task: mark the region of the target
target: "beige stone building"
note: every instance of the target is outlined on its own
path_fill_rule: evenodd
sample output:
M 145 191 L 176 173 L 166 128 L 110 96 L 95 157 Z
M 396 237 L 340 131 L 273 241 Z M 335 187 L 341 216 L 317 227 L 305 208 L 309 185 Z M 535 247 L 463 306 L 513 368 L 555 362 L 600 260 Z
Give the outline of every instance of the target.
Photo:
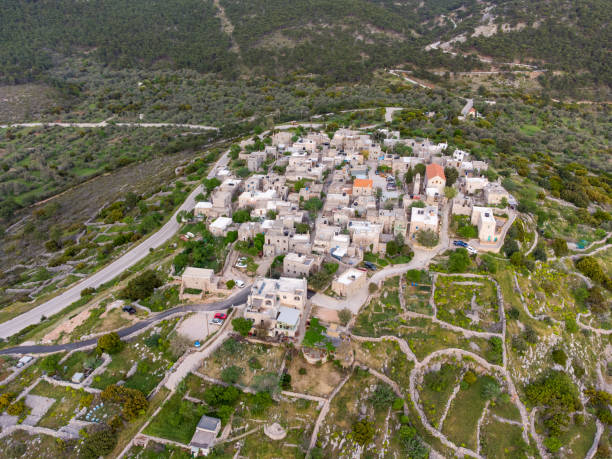
M 365 271 L 358 270 L 358 269 L 351 268 L 338 276 L 332 283 L 332 290 L 338 295 L 346 297 L 351 295 L 351 293 L 359 290 L 367 285 L 367 275 Z
M 472 224 L 477 226 L 479 239 L 481 243 L 496 243 L 500 235 L 497 229 L 497 223 L 491 208 L 474 206 L 472 211 L 471 222 Z
M 283 275 L 289 277 L 306 278 L 315 272 L 319 270 L 321 262 L 321 258 L 314 255 L 308 255 L 292 252 L 285 255 L 283 262 Z
M 208 269 L 192 267 L 187 267 L 181 277 L 181 284 L 179 297 L 182 299 L 199 299 L 207 292 L 216 291 L 218 288 L 218 278 L 214 275 L 214 271 L 212 269 Z
M 306 279 L 281 277 L 280 279 L 259 278 L 255 282 L 248 297 L 245 312 L 245 317 L 252 320 L 255 327 L 266 330 L 269 336 L 295 336 L 297 332 L 307 298 L 307 284 Z
M 430 206 L 423 208 L 413 207 L 411 210 L 411 216 L 409 238 L 414 240 L 419 229 L 425 231 L 430 230 L 437 234 L 438 232 L 438 225 L 439 221 L 438 214 L 438 210 L 436 206 Z

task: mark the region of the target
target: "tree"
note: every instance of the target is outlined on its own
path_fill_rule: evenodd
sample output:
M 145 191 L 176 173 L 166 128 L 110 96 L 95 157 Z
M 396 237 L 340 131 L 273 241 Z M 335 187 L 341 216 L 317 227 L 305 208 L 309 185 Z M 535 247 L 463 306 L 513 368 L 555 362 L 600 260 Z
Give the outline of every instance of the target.
M 444 194 L 447 199 L 452 200 L 457 194 L 457 190 L 454 188 L 450 186 L 446 186 L 444 189 Z
M 437 245 L 439 240 L 438 236 L 433 230 L 427 229 L 429 230 L 418 230 L 416 234 L 416 238 L 418 243 L 426 247 L 433 247 Z
M 101 456 L 105 456 L 111 452 L 115 447 L 117 443 L 117 433 L 111 427 L 104 424 L 97 424 L 89 428 L 80 448 L 80 457 L 87 459 L 95 459 Z
M 207 178 L 202 181 L 203 185 L 207 192 L 208 193 L 209 193 L 215 189 L 215 188 L 221 184 L 221 182 L 218 178 L 214 177 L 215 178 L 209 179 Z
M 602 284 L 608 289 L 612 288 L 612 283 L 610 279 L 603 270 L 599 263 L 594 257 L 589 256 L 585 256 L 578 260 L 575 264 L 576 268 L 580 271 L 585 275 L 590 278 L 594 281 Z
M 227 289 L 229 289 L 230 290 L 234 288 L 236 284 L 235 280 L 231 279 L 227 281 L 226 284 Z
M 459 173 L 456 168 L 452 167 L 453 166 L 449 166 L 444 168 L 444 174 L 446 178 L 446 184 L 448 187 L 452 187 L 452 186 L 456 181 L 458 179 Z
M 141 300 L 149 297 L 153 293 L 154 289 L 163 285 L 163 282 L 156 272 L 152 270 L 148 270 L 129 281 L 127 286 L 121 291 L 121 297 L 134 301 Z
M 227 245 L 232 243 L 236 241 L 238 237 L 238 231 L 234 230 L 235 231 L 228 231 L 224 238 L 224 245 Z
M 420 174 L 421 178 L 421 181 L 423 178 L 426 170 L 426 166 L 422 163 L 416 164 L 413 170 L 414 171 L 414 175 L 419 174 Z
M 242 223 L 250 221 L 250 216 L 251 210 L 249 209 L 239 209 L 234 212 L 232 216 L 232 220 L 236 223 Z
M 338 312 L 338 316 L 341 324 L 344 326 L 346 326 L 352 317 L 352 313 L 348 308 L 344 308 Z
M 310 214 L 315 215 L 323 207 L 323 203 L 319 198 L 313 197 L 303 203 L 303 206 L 304 210 L 308 211 Z
M 507 238 L 502 247 L 502 250 L 506 256 L 506 257 L 510 258 L 514 253 L 519 252 L 519 248 L 518 243 L 515 238 Z
M 108 401 L 117 403 L 121 405 L 123 417 L 129 421 L 133 420 L 145 412 L 148 407 L 148 401 L 144 394 L 139 390 L 117 385 L 109 385 L 104 389 L 100 395 L 103 401 Z
M 353 424 L 352 429 L 353 437 L 356 443 L 362 446 L 369 444 L 373 439 L 375 434 L 373 423 L 366 419 L 364 419 Z
M 296 229 L 296 233 L 299 234 L 305 234 L 309 233 L 310 229 L 309 225 L 305 223 L 296 223 L 295 227 Z
M 395 394 L 389 385 L 385 384 L 379 383 L 375 389 L 369 400 L 375 408 L 378 410 L 387 408 L 392 405 L 395 399 Z
M 544 263 L 547 259 L 547 256 L 544 244 L 540 243 L 539 242 L 533 252 L 533 255 L 535 260 L 544 261 Z
M 553 250 L 556 256 L 559 257 L 569 254 L 569 251 L 567 243 L 564 239 L 558 238 L 557 238 L 553 240 L 552 245 Z
M 586 299 L 586 303 L 589 308 L 595 313 L 600 314 L 607 312 L 609 310 L 609 306 L 603 293 L 601 288 L 597 286 L 593 286 L 592 288 L 588 290 L 588 295 Z
M 567 360 L 567 356 L 563 349 L 559 348 L 555 348 L 552 352 L 552 358 L 555 363 L 565 367 Z
M 232 328 L 242 336 L 247 336 L 252 328 L 252 321 L 248 319 L 244 318 L 236 318 L 232 320 Z
M 262 252 L 265 241 L 265 237 L 264 233 L 260 233 L 256 234 L 253 241 L 253 245 L 259 254 Z
M 26 406 L 24 398 L 14 402 L 6 409 L 8 415 L 20 417 L 26 413 L 29 408 Z
M 571 379 L 565 372 L 553 370 L 546 373 L 533 382 L 527 385 L 525 389 L 525 393 L 528 400 L 533 406 L 538 406 L 557 407 L 569 412 L 581 409 L 581 404 L 577 389 Z
M 97 348 L 97 352 L 100 354 L 105 352 L 109 354 L 114 354 L 121 351 L 123 347 L 123 343 L 119 336 L 116 332 L 112 332 L 102 336 L 98 339 Z
M 59 362 L 62 358 L 62 354 L 51 354 L 43 359 L 40 365 L 42 370 L 46 372 L 47 374 L 52 375 L 56 372 L 58 368 Z
M 290 374 L 288 373 L 283 373 L 280 379 L 280 386 L 282 390 L 291 390 L 291 382 L 292 378 Z
M 465 248 L 462 247 L 455 250 L 450 254 L 448 263 L 449 271 L 454 273 L 465 272 L 470 265 L 471 264 L 471 260 L 467 251 Z
M 386 253 L 389 257 L 393 257 L 397 255 L 399 251 L 399 247 L 397 243 L 393 240 L 390 241 L 386 243 Z
M 203 397 L 205 402 L 210 405 L 214 407 L 218 407 L 222 405 L 233 405 L 237 401 L 240 396 L 240 391 L 236 388 L 232 386 L 225 387 L 219 385 L 215 385 L 208 388 L 204 391 Z

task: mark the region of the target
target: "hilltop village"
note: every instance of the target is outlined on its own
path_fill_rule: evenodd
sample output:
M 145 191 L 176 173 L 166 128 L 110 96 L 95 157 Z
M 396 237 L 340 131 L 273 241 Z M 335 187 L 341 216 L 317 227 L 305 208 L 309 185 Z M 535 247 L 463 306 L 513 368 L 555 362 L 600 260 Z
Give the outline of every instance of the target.
M 375 259 L 387 259 L 393 264 L 409 262 L 414 257 L 421 261 L 417 267 L 424 268 L 433 256 L 450 248 L 463 247 L 470 253 L 500 251 L 507 231 L 516 216 L 516 200 L 497 181 L 488 181 L 486 162 L 471 158 L 469 152 L 457 149 L 451 152 L 446 144 L 434 144 L 425 139 L 400 139 L 399 132 L 382 129 L 374 137 L 356 130 L 339 129 L 331 136 L 323 132 L 312 132 L 301 135 L 286 131 L 274 133 L 263 142 L 259 139 L 244 141 L 230 152 L 233 162 L 248 169 L 248 177 L 238 178 L 229 167 L 218 168 L 214 176 L 219 185 L 209 191 L 209 199 L 195 203 L 193 219 L 204 222 L 213 236 L 224 237 L 234 234 L 238 240 L 220 276 L 211 269 L 187 267 L 181 277 L 181 295 L 196 300 L 207 292 L 226 289 L 227 282 L 252 283 L 244 316 L 253 321 L 253 333 L 271 337 L 285 337 L 301 341 L 300 325 L 307 321 L 310 304 L 337 310 L 343 305 L 352 303 L 355 314 L 364 299 L 370 271 L 376 269 Z M 470 237 L 450 237 L 449 226 L 470 229 L 461 233 Z M 247 255 L 259 237 L 263 243 L 253 257 Z M 328 280 L 325 291 L 313 294 Z M 249 270 L 249 263 L 258 267 Z

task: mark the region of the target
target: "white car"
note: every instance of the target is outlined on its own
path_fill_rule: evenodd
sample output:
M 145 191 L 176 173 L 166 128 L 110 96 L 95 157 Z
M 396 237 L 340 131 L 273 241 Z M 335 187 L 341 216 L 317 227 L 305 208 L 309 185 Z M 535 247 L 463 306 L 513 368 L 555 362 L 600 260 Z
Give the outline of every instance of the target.
M 473 247 L 469 245 L 466 248 L 469 253 L 472 254 L 476 254 L 478 253 L 476 249 Z
M 224 321 L 218 318 L 212 318 L 209 323 L 213 325 L 222 325 Z
M 236 281 L 235 279 L 235 284 L 238 288 L 242 288 L 246 285 L 244 281 L 237 279 Z

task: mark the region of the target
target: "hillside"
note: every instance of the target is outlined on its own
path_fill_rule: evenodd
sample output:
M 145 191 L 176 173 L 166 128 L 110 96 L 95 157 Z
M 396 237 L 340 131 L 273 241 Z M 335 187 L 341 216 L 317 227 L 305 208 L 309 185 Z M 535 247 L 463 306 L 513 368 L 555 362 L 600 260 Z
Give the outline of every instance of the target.
M 430 70 L 464 71 L 489 66 L 471 56 L 461 55 L 475 52 L 501 60 L 523 60 L 569 73 L 544 78 L 545 84 L 559 90 L 567 90 L 568 81 L 578 81 L 584 85 L 610 85 L 609 31 L 610 9 L 600 0 L 567 1 L 527 2 L 523 0 L 479 2 L 474 1 L 440 0 L 426 2 L 379 0 L 296 0 L 288 3 L 280 0 L 171 0 L 167 1 L 151 0 L 82 2 L 73 0 L 27 2 L 6 0 L 0 20 L 0 81 L 16 83 L 40 79 L 62 58 L 79 54 L 116 68 L 169 68 L 213 72 L 230 79 L 252 73 L 283 78 L 289 72 L 317 74 L 327 81 L 352 81 L 368 79 L 372 69 L 404 65 L 425 77 L 431 77 Z

